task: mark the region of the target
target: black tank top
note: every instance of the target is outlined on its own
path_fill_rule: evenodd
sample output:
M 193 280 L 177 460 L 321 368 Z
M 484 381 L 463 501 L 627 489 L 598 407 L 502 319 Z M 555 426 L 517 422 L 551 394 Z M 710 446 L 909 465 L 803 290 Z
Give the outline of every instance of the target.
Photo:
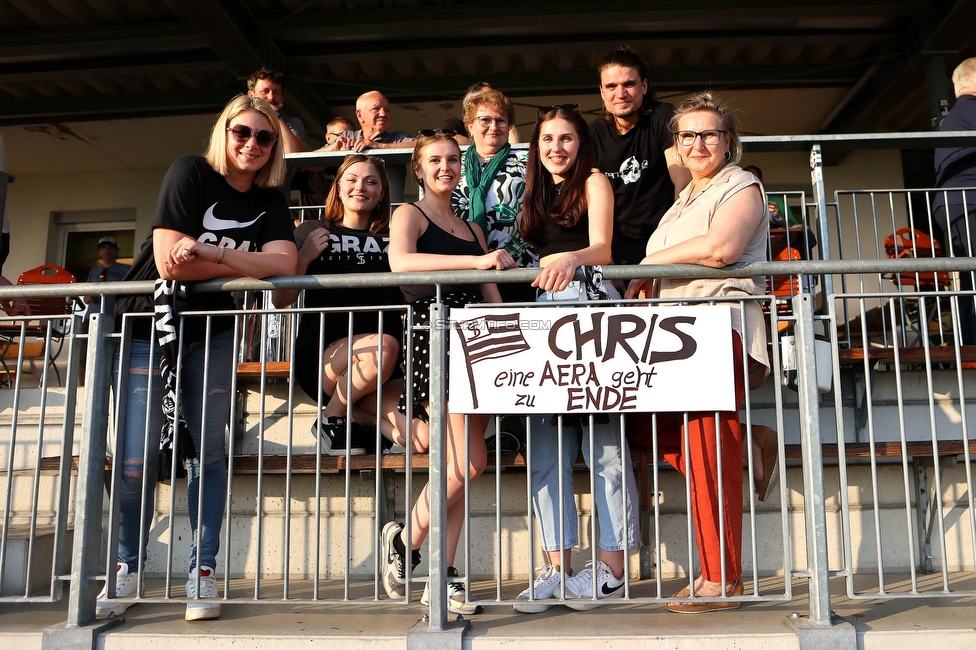
M 440 254 L 447 255 L 484 255 L 485 251 L 468 221 L 462 220 L 473 237 L 471 241 L 462 239 L 436 225 L 416 203 L 409 204 L 417 209 L 429 223 L 426 230 L 417 240 L 416 247 L 418 253 Z M 412 286 L 403 286 L 401 290 L 407 303 L 436 295 L 436 287 L 432 285 L 416 285 Z M 457 291 L 479 291 L 478 285 L 443 285 L 442 292 L 447 293 Z
M 537 247 L 540 258 L 553 254 L 580 250 L 589 247 L 588 212 L 584 212 L 577 223 L 568 229 L 554 224 L 547 219 L 544 233 L 545 244 Z M 553 186 L 550 198 L 549 205 L 553 203 L 561 184 Z

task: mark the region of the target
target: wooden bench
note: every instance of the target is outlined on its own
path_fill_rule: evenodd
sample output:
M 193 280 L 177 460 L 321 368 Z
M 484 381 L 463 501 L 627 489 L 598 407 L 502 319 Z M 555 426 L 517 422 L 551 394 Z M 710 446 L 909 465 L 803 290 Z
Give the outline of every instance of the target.
M 869 361 L 878 361 L 888 363 L 894 363 L 895 355 L 895 348 L 886 347 L 849 348 L 838 349 L 838 358 L 841 366 L 850 366 L 863 364 L 866 355 Z M 956 359 L 954 346 L 930 346 L 929 351 L 931 363 L 955 363 Z M 900 363 L 907 364 L 922 364 L 926 363 L 925 349 L 920 347 L 898 348 Z M 960 346 L 960 354 L 962 362 L 976 362 L 976 345 Z

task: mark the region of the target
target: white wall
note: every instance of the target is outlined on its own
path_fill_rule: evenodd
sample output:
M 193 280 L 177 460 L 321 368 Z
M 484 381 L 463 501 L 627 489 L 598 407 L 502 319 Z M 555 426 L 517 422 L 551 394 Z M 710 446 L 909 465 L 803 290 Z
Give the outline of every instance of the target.
M 136 233 L 137 248 L 147 235 L 154 216 L 159 189 L 166 169 L 146 169 L 79 173 L 18 175 L 8 191 L 8 215 L 11 226 L 11 253 L 4 267 L 4 275 L 13 281 L 23 271 L 45 263 L 53 263 L 58 260 L 46 259 L 48 238 L 52 227 L 52 213 L 88 210 L 135 209 L 137 222 Z

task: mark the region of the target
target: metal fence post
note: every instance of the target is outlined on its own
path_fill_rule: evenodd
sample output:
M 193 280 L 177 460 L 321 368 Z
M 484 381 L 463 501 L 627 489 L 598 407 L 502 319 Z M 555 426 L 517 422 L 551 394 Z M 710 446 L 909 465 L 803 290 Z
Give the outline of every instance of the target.
M 830 234 L 827 216 L 827 206 L 825 185 L 823 171 L 823 158 L 820 144 L 814 144 L 811 150 L 810 160 L 812 191 L 816 207 L 820 241 L 819 242 L 821 260 L 827 260 L 832 259 Z M 823 283 L 823 295 L 828 296 L 833 295 L 833 276 L 825 273 L 822 277 Z
M 449 310 L 438 301 L 430 304 L 429 317 L 429 384 L 430 443 L 429 450 L 430 526 L 428 535 L 430 600 L 428 624 L 419 623 L 408 633 L 408 650 L 418 650 L 432 648 L 461 648 L 464 629 L 468 624 L 450 625 L 447 620 L 446 555 L 445 550 L 447 538 L 447 509 L 446 500 L 447 490 L 446 469 L 448 416 L 447 411 L 447 358 L 449 323 Z
M 113 328 L 114 319 L 98 314 L 92 314 L 89 326 L 86 375 L 75 508 L 75 530 L 74 534 L 67 623 L 44 629 L 42 648 L 49 648 L 87 650 L 94 648 L 99 632 L 121 621 L 118 617 L 95 623 L 95 605 L 100 586 L 97 578 L 101 567 L 99 562 L 104 482 L 104 469 L 107 437 L 112 346 L 108 337 Z
M 795 325 L 797 363 L 798 403 L 802 460 L 803 504 L 807 567 L 809 578 L 810 617 L 806 620 L 790 619 L 799 636 L 801 650 L 856 648 L 856 634 L 852 625 L 833 615 L 830 605 L 829 574 L 822 443 L 819 422 L 819 395 L 817 382 L 813 299 L 810 293 L 801 293 L 792 299 Z

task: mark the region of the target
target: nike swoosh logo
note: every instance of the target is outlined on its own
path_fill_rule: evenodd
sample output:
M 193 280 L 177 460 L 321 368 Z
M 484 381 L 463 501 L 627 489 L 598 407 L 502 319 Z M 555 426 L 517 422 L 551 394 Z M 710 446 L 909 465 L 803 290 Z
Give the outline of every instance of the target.
M 601 587 L 601 592 L 605 595 L 610 595 L 614 593 L 620 589 L 623 585 L 623 583 L 612 588 L 608 588 L 610 583 L 604 583 Z
M 244 228 L 257 222 L 265 213 L 264 211 L 251 221 L 242 223 L 237 221 L 217 218 L 213 213 L 214 208 L 217 202 L 208 208 L 203 218 L 203 226 L 206 231 L 219 231 L 237 228 Z

